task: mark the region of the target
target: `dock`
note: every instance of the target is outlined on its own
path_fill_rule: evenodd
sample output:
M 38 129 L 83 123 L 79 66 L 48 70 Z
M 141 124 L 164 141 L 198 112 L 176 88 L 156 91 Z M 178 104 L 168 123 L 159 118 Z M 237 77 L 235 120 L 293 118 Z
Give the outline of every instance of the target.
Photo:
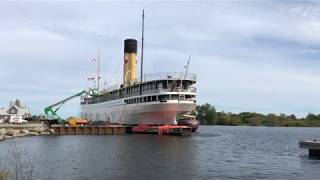
M 126 134 L 126 130 L 127 130 L 126 126 L 117 125 L 107 126 L 63 126 L 57 125 L 59 126 L 54 126 L 50 127 L 54 130 L 54 135 L 122 135 Z
M 163 135 L 180 136 L 191 135 L 192 133 L 192 129 L 191 127 L 183 126 L 167 126 L 169 125 L 161 126 L 140 126 L 142 125 L 135 126 L 117 125 L 91 126 L 87 125 L 83 126 L 70 126 L 56 125 L 51 127 L 53 130 L 53 135 L 114 135 L 137 134 L 152 134 Z
M 309 153 L 309 156 L 313 156 L 320 157 L 320 141 L 314 140 L 305 140 L 307 141 L 303 141 L 299 142 L 300 149 L 301 148 L 308 149 Z

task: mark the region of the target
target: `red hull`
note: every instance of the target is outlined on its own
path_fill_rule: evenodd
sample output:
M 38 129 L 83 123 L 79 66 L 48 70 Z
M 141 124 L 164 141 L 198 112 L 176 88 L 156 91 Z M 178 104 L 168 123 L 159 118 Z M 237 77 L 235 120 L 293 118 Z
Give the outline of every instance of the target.
M 199 122 L 196 120 L 181 120 L 178 122 L 178 126 L 179 125 L 183 126 L 181 125 L 187 126 L 192 128 L 192 132 L 194 132 L 198 129 L 199 125 Z
M 132 128 L 132 132 L 135 133 L 145 133 L 150 134 L 169 135 L 190 135 L 193 129 L 187 126 L 171 125 L 164 125 L 160 126 L 154 125 L 149 125 L 141 124 Z

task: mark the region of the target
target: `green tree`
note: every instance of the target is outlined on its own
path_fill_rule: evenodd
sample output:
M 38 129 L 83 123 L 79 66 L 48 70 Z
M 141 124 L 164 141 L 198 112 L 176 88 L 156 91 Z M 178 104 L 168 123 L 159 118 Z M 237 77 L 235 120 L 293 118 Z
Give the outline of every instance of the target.
M 215 107 L 207 103 L 203 105 L 201 105 L 196 107 L 196 112 L 197 118 L 200 122 L 202 124 L 214 124 L 216 121 L 217 116 L 216 112 Z
M 260 116 L 252 116 L 254 117 L 250 117 L 249 120 L 249 125 L 254 126 L 261 126 L 263 123 L 263 118 Z
M 268 114 L 266 117 L 265 121 L 264 122 L 265 125 L 268 126 L 277 126 L 278 123 L 279 125 L 278 117 L 274 114 Z

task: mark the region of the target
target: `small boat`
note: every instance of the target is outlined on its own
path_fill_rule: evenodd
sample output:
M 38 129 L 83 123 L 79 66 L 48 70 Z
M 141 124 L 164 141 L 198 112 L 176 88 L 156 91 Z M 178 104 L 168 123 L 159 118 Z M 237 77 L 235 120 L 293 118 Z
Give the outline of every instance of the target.
M 183 115 L 179 118 L 178 123 L 179 126 L 187 126 L 192 128 L 192 132 L 194 132 L 198 129 L 199 125 L 199 121 L 197 121 L 195 116 L 186 114 L 184 115 Z
M 300 148 L 308 149 L 309 151 L 309 156 L 315 156 L 320 157 L 320 141 L 316 140 L 307 140 L 305 141 L 301 141 L 299 142 Z

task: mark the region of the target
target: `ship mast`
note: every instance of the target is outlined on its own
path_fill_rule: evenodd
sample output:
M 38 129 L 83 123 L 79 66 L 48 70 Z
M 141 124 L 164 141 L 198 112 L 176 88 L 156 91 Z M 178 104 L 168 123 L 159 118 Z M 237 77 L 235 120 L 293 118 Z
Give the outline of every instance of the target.
M 144 47 L 144 10 L 143 8 L 142 15 L 142 42 L 141 46 L 142 44 L 141 53 L 141 64 L 140 77 L 140 81 L 142 84 L 143 80 L 143 63 Z
M 98 60 L 97 65 L 98 63 L 97 72 L 97 83 L 98 95 L 100 92 L 100 50 L 98 50 L 98 53 L 97 62 Z
M 185 80 L 187 78 L 188 68 L 189 70 L 189 65 L 191 58 L 191 57 L 190 55 L 186 66 L 186 70 L 184 78 Z

